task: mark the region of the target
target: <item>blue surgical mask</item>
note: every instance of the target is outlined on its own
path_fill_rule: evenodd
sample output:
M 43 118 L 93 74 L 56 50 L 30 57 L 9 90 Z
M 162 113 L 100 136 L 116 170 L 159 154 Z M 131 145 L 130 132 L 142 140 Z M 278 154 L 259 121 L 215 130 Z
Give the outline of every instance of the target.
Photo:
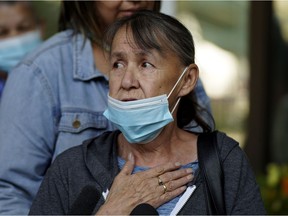
M 113 98 L 108 95 L 108 108 L 105 110 L 104 115 L 107 119 L 114 123 L 116 126 L 123 134 L 129 143 L 144 144 L 150 142 L 156 138 L 161 132 L 164 127 L 168 124 L 173 121 L 172 114 L 180 101 L 180 97 L 170 113 L 168 99 L 174 90 L 185 73 L 187 69 L 187 66 L 182 73 L 178 80 L 170 92 L 168 96 L 166 94 L 154 97 L 132 101 L 125 102 L 117 100 Z
M 0 40 L 0 70 L 9 73 L 13 67 L 17 65 L 26 54 L 34 49 L 42 42 L 39 30 L 35 30 L 25 34 L 6 39 Z

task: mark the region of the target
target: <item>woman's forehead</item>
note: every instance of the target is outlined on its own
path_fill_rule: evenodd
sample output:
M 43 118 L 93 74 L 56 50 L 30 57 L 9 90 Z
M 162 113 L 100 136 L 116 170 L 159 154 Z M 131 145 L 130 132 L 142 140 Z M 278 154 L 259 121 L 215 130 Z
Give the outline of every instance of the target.
M 155 39 L 152 45 L 149 39 L 145 40 L 146 38 L 144 37 L 140 39 L 135 39 L 135 34 L 133 34 L 132 29 L 128 27 L 124 26 L 121 26 L 115 34 L 112 42 L 111 51 L 115 51 L 115 49 L 124 48 L 134 50 L 132 51 L 138 55 L 140 55 L 149 54 L 157 52 L 162 55 L 163 54 L 163 50 L 169 51 L 169 49 L 167 49 L 167 45 L 164 49 L 164 44 L 162 44 L 161 38 L 160 35 L 156 42 Z

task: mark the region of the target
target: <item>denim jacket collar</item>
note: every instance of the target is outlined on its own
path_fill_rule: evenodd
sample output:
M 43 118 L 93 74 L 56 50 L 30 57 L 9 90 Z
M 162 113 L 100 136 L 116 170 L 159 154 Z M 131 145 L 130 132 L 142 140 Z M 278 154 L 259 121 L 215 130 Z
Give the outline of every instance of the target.
M 80 34 L 77 34 L 73 36 L 74 43 L 73 41 L 73 61 L 74 65 L 73 78 L 78 80 L 87 81 L 96 78 L 100 77 L 104 77 L 107 81 L 109 79 L 105 76 L 95 67 L 93 53 L 91 42 L 88 38 L 85 40 L 84 36 Z

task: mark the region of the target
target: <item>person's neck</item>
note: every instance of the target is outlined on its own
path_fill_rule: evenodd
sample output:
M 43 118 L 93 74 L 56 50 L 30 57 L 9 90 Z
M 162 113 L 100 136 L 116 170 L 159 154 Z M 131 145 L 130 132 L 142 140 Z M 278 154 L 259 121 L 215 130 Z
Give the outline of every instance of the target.
M 166 126 L 157 138 L 149 143 L 145 144 L 129 144 L 122 134 L 119 135 L 118 140 L 118 152 L 119 156 L 128 161 L 129 152 L 133 154 L 135 159 L 135 164 L 139 166 L 152 167 L 169 162 L 179 162 L 182 164 L 186 164 L 193 161 L 197 159 L 197 136 L 193 134 L 187 132 L 179 128 L 174 124 L 170 124 Z
M 94 58 L 94 62 L 97 69 L 103 74 L 107 76 L 110 68 L 108 59 L 107 54 L 107 52 L 103 50 L 100 46 L 96 44 L 92 44 L 93 54 Z

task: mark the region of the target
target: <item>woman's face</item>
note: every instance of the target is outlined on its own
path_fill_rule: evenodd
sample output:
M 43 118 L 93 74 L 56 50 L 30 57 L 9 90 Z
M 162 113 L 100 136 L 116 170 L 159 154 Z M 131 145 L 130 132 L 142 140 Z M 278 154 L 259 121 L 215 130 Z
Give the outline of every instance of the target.
M 137 1 L 131 0 L 116 0 L 108 1 L 110 0 L 105 0 L 103 1 L 96 1 L 96 7 L 99 13 L 103 20 L 104 24 L 104 25 L 108 26 L 110 25 L 116 20 L 123 17 L 132 15 L 134 13 L 140 10 L 146 9 L 151 11 L 154 7 L 155 2 L 150 0 L 142 0 Z
M 127 40 L 126 27 L 122 27 L 115 36 L 112 45 L 110 62 L 111 70 L 109 74 L 110 92 L 110 96 L 121 101 L 128 101 L 147 98 L 165 94 L 169 94 L 184 68 L 177 56 L 171 52 L 165 52 L 165 56 L 161 55 L 157 50 L 149 50 L 149 52 L 142 50 L 135 45 L 134 46 L 128 31 L 129 44 Z M 179 89 L 178 86 L 175 91 L 176 93 Z
M 1 4 L 0 7 L 0 39 L 4 39 L 15 36 L 23 34 L 36 29 L 37 28 L 36 19 L 27 5 L 24 3 L 18 2 L 20 3 L 10 4 Z

